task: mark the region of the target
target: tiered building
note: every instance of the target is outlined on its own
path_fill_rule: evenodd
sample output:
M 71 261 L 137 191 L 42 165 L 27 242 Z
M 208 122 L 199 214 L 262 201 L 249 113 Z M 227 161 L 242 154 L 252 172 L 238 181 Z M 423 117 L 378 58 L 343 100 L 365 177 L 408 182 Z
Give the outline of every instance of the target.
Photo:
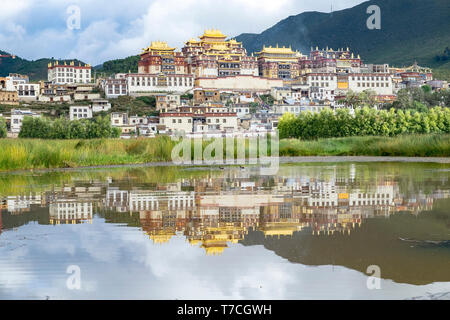
M 289 47 L 278 47 L 278 45 L 275 47 L 270 46 L 268 47 L 264 46 L 261 51 L 256 53 L 258 62 L 259 74 L 261 77 L 283 79 L 295 79 L 299 77 L 300 73 L 300 68 L 299 61 L 304 57 L 299 51 L 294 51 Z
M 252 56 L 248 56 L 246 51 L 241 42 L 237 42 L 235 39 L 227 40 L 225 35 L 221 31 L 212 29 L 205 31 L 203 35 L 199 37 L 200 40 L 191 39 L 185 43 L 182 52 L 189 66 L 189 72 L 193 74 L 197 77 L 220 77 L 242 75 L 249 75 L 258 76 L 258 67 L 256 58 Z
M 145 48 L 141 54 L 141 59 L 138 64 L 138 73 L 143 74 L 155 74 L 159 73 L 168 74 L 187 74 L 187 65 L 181 52 L 175 52 L 175 48 L 168 46 L 167 42 L 160 41 L 156 41 L 151 43 L 151 46 Z

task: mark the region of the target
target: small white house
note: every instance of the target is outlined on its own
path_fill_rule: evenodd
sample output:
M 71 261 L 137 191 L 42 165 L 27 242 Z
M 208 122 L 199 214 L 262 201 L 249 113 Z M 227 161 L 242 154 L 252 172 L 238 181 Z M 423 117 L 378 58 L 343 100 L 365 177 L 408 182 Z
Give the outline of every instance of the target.
M 23 120 L 25 116 L 36 117 L 40 117 L 40 114 L 35 113 L 30 110 L 25 110 L 13 109 L 11 112 L 11 132 L 14 133 L 20 133 L 22 125 Z
M 70 109 L 70 121 L 84 119 L 88 119 L 93 117 L 92 107 L 90 106 L 71 106 Z
M 109 111 L 111 109 L 111 105 L 107 99 L 96 99 L 92 101 L 92 109 L 93 113 L 105 111 Z

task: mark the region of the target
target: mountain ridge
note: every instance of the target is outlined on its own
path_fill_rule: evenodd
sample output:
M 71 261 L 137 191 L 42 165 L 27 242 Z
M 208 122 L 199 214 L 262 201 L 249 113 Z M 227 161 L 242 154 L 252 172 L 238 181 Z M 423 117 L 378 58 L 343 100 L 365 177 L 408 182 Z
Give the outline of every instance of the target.
M 450 1 L 446 0 L 369 0 L 353 7 L 329 13 L 314 11 L 308 11 L 287 17 L 260 33 L 243 33 L 234 38 L 242 43 L 249 53 L 260 51 L 263 45 L 286 45 L 307 55 L 311 47 L 330 48 L 344 48 L 349 47 L 355 54 L 359 54 L 365 63 L 388 63 L 394 66 L 404 66 L 411 65 L 415 61 L 424 66 L 433 68 L 436 76 L 446 80 L 450 80 L 450 61 L 438 58 L 450 45 Z M 23 73 L 30 74 L 31 81 L 47 79 L 47 65 L 52 59 L 45 58 L 34 61 L 30 61 L 17 57 L 13 63 L 11 59 L 3 59 L 0 65 L 0 76 L 4 76 L 10 73 Z M 138 54 L 127 58 L 109 60 L 92 68 L 97 72 L 112 73 L 118 73 L 137 72 Z M 381 30 L 368 30 L 366 22 L 370 15 L 365 12 L 369 5 L 379 5 L 381 12 Z
M 307 54 L 311 47 L 327 48 L 344 48 L 348 47 L 357 54 L 360 54 L 363 60 L 368 63 L 388 63 L 396 65 L 411 65 L 415 60 L 430 67 L 439 67 L 443 66 L 433 58 L 445 49 L 450 43 L 450 10 L 450 2 L 443 0 L 370 0 L 350 8 L 330 13 L 311 11 L 289 16 L 271 27 L 258 34 L 252 33 L 244 33 L 237 36 L 236 40 L 242 42 L 249 53 L 259 51 L 263 45 L 286 45 Z M 378 5 L 381 12 L 381 30 L 369 30 L 365 24 L 370 15 L 365 12 L 370 5 Z

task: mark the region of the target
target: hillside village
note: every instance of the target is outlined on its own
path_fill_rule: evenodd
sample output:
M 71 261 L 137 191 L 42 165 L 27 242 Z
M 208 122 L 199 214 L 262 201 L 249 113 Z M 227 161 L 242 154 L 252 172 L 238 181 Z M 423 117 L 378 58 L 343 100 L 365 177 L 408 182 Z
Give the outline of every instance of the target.
M 317 113 L 327 108 L 334 110 L 346 108 L 353 112 L 357 108 L 365 106 L 378 109 L 395 106 L 402 94 L 416 88 L 437 92 L 448 89 L 448 82 L 434 79 L 431 69 L 416 65 L 400 68 L 384 64 L 366 64 L 360 56 L 352 52 L 351 48 L 312 48 L 308 53 L 296 51 L 287 46 L 263 46 L 259 52 L 248 54 L 241 42 L 228 38 L 219 30 L 211 29 L 204 32 L 198 39 L 190 38 L 180 51 L 163 41 L 155 41 L 141 51 L 137 73 L 120 73 L 107 77 L 99 77 L 93 74 L 92 66 L 78 61 L 53 61 L 48 64 L 48 81 L 31 82 L 26 74 L 13 74 L 0 78 L 0 116 L 6 119 L 9 137 L 18 137 L 25 117 L 65 118 L 73 121 L 94 118 L 99 115 L 109 117 L 112 126 L 120 129 L 122 138 L 141 137 L 152 137 L 183 132 L 188 136 L 220 137 L 234 135 L 255 136 L 275 131 L 280 117 L 287 113 L 297 115 L 307 112 Z M 356 103 L 351 99 L 359 96 Z

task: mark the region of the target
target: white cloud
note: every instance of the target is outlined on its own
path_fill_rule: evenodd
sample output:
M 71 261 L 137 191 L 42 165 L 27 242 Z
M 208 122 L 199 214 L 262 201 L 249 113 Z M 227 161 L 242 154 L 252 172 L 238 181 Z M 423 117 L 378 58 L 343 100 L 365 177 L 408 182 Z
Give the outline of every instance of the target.
M 45 57 L 78 58 L 94 65 L 113 58 L 119 58 L 140 53 L 141 48 L 147 46 L 151 40 L 166 40 L 171 45 L 180 48 L 187 39 L 201 35 L 204 29 L 213 27 L 221 30 L 230 37 L 246 32 L 261 32 L 287 16 L 313 10 L 329 12 L 331 3 L 327 0 L 308 1 L 284 0 L 275 1 L 269 0 L 154 0 L 150 2 L 138 0 L 124 1 L 50 0 L 43 1 L 31 0 L 2 0 L 2 9 L 0 13 L 0 49 L 11 52 L 29 59 Z M 68 17 L 66 10 L 69 5 L 78 5 L 81 10 L 81 30 L 67 30 L 65 21 Z M 362 0 L 336 0 L 333 8 L 337 10 L 357 4 Z

